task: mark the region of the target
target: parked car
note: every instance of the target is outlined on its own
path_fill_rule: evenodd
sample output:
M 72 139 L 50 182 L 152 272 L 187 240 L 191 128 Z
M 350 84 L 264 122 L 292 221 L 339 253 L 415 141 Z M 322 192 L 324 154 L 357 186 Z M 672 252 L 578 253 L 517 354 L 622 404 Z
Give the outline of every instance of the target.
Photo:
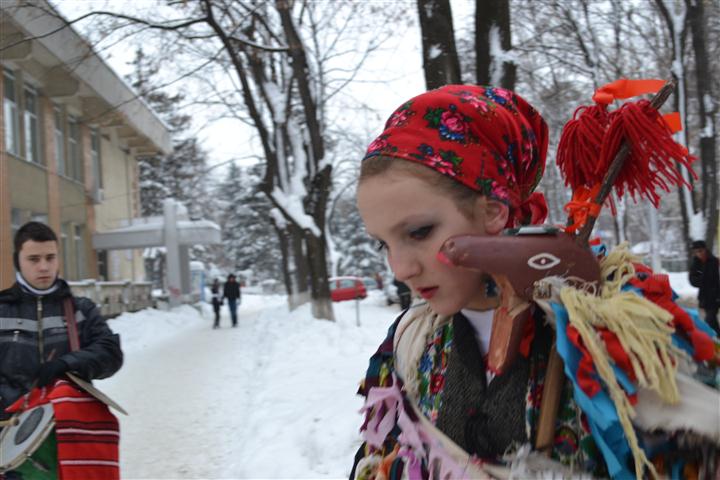
M 378 285 L 377 281 L 373 278 L 369 277 L 363 277 L 362 280 L 365 285 L 367 291 L 368 290 L 374 290 L 378 289 Z
M 389 278 L 389 280 L 383 282 L 383 292 L 385 296 L 386 302 L 388 306 L 395 304 L 400 304 L 400 301 L 396 286 L 393 283 L 392 278 Z
M 362 278 L 354 277 L 334 277 L 329 279 L 331 297 L 332 301 L 337 302 L 348 300 L 363 299 L 367 297 L 367 290 Z

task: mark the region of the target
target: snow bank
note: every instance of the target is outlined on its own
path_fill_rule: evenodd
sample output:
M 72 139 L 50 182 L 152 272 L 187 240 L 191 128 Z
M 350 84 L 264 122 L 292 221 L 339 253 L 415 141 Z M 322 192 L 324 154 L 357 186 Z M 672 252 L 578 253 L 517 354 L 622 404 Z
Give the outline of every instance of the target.
M 207 306 L 200 311 L 186 306 L 167 312 L 151 310 L 120 316 L 109 323 L 121 336 L 127 362 L 116 376 L 96 383 L 131 414 L 121 418 L 121 461 L 123 478 L 346 478 L 360 442 L 358 430 L 362 420 L 358 412 L 362 400 L 354 394 L 373 354 L 399 310 L 385 306 L 381 292 L 371 292 L 370 296 L 359 303 L 361 326 L 356 326 L 355 302 L 335 303 L 336 323 L 311 319 L 309 304 L 289 313 L 283 296 L 245 295 L 239 311 L 239 328 L 230 328 L 226 306 L 218 330 L 212 330 L 212 310 Z

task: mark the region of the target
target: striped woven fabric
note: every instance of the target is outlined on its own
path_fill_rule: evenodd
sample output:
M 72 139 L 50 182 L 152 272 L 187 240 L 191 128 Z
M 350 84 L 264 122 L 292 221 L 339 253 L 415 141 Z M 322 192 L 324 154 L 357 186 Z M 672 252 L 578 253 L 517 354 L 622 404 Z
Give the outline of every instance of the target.
M 35 389 L 27 396 L 23 396 L 7 410 L 28 409 L 48 402 L 52 403 L 55 419 L 55 427 L 57 442 L 59 480 L 83 479 L 92 480 L 114 480 L 120 478 L 119 463 L 119 427 L 117 419 L 109 410 L 106 405 L 67 381 L 61 379 L 50 389 Z

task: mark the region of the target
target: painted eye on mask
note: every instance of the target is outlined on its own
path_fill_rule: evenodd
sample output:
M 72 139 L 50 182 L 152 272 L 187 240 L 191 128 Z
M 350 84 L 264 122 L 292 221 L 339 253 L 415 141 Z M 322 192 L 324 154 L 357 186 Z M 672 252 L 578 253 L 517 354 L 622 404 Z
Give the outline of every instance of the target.
M 539 270 L 546 270 L 550 269 L 559 264 L 562 260 L 549 253 L 543 252 L 538 254 L 537 254 L 527 260 L 527 265 L 534 269 Z
M 429 236 L 433 229 L 433 225 L 427 225 L 410 231 L 408 236 L 414 240 L 422 240 Z

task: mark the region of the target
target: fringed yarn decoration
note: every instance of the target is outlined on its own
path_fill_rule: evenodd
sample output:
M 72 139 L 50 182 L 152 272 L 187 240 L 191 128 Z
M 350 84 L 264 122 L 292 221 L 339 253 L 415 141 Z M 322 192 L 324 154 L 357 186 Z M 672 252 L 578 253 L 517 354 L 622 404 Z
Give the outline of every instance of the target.
M 613 185 L 621 198 L 626 190 L 635 200 L 637 196 L 648 199 L 657 209 L 660 199 L 657 190 L 670 191 L 671 186 L 692 188 L 676 167 L 676 163 L 690 171 L 694 178 L 698 178 L 690 166 L 696 158 L 689 154 L 688 150 L 673 139 L 671 130 L 657 110 L 653 108 L 647 100 L 626 103 L 610 115 L 611 121 L 605 134 L 596 167 L 596 175 L 603 175 L 609 168 L 623 141 L 627 140 L 631 146 L 631 151 Z
M 637 196 L 650 200 L 657 208 L 660 197 L 655 190 L 669 191 L 671 186 L 690 186 L 683 178 L 675 163 L 689 170 L 696 177 L 690 166 L 695 159 L 685 148 L 672 139 L 672 133 L 680 129 L 677 115 L 662 115 L 645 100 L 627 102 L 621 107 L 611 112 L 606 107 L 615 100 L 630 98 L 641 94 L 657 92 L 665 82 L 661 80 L 632 80 L 622 79 L 597 89 L 593 98 L 595 105 L 578 107 L 572 119 L 564 126 L 558 147 L 556 160 L 566 182 L 574 191 L 582 187 L 590 188 L 602 182 L 623 141 L 627 141 L 631 148 L 613 185 L 620 198 L 626 190 L 635 200 Z
M 673 301 L 673 293 L 667 275 L 653 273 L 651 269 L 641 264 L 634 264 L 638 274 L 628 283 L 642 291 L 644 297 L 670 313 L 674 317 L 672 322 L 677 332 L 685 336 L 692 346 L 693 359 L 697 361 L 712 361 L 715 355 L 714 342 L 710 335 L 697 328 L 690 314 Z
M 657 393 L 665 402 L 675 404 L 680 400 L 675 378 L 677 363 L 674 358 L 671 336 L 674 330 L 671 324 L 673 318 L 671 314 L 635 293 L 621 290 L 624 283 L 634 276 L 634 270 L 627 244 L 621 244 L 600 262 L 603 281 L 599 295 L 595 296 L 574 288 L 562 288 L 560 297 L 569 317 L 569 336 L 571 327 L 579 334 L 583 347 L 592 358 L 592 364 L 602 380 L 613 403 L 634 458 L 637 478 L 642 478 L 645 466 L 656 477 L 657 473 L 641 448 L 631 421 L 635 414 L 632 402 L 623 387 L 623 380 L 615 373 L 619 363 L 631 364 L 632 370 L 627 374 L 637 379 L 638 384 Z M 618 342 L 627 356 L 622 362 L 615 362 L 602 338 Z
M 572 120 L 568 121 L 563 128 L 556 155 L 556 162 L 565 180 L 565 185 L 570 185 L 573 191 L 583 186 L 588 187 L 602 182 L 602 173 L 598 179 L 597 167 L 599 155 L 605 134 L 610 121 L 606 105 L 593 105 L 591 106 L 582 106 L 575 110 Z

